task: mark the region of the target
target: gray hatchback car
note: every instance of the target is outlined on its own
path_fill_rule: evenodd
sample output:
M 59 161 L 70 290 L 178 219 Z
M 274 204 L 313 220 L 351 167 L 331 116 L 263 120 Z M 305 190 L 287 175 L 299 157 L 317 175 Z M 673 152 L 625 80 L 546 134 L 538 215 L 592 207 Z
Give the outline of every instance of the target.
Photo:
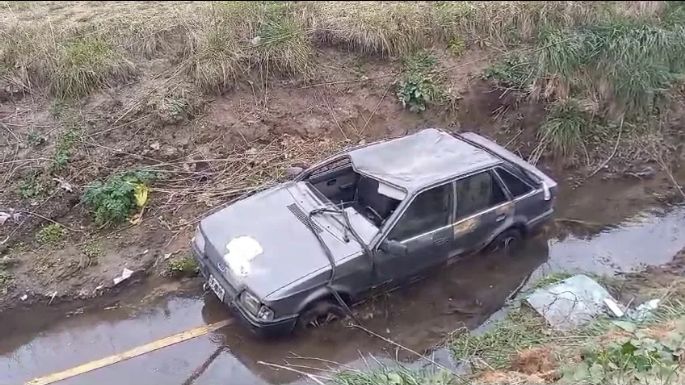
M 247 326 L 262 335 L 287 334 L 297 327 L 317 325 L 344 312 L 376 290 L 388 290 L 418 278 L 429 269 L 463 255 L 487 248 L 508 247 L 532 232 L 552 216 L 557 184 L 544 173 L 494 142 L 473 133 L 453 134 L 437 129 L 426 129 L 400 138 L 373 143 L 343 152 L 308 168 L 294 179 L 230 204 L 203 219 L 192 241 L 192 247 L 207 285 L 221 301 L 229 305 Z

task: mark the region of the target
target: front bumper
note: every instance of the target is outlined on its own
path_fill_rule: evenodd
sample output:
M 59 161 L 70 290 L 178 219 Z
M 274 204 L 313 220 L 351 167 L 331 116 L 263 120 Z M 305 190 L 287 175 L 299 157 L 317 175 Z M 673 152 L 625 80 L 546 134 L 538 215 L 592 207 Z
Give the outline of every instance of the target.
M 216 279 L 225 291 L 224 297 L 222 301 L 224 304 L 228 305 L 234 315 L 236 315 L 240 323 L 249 329 L 252 333 L 261 337 L 277 337 L 290 334 L 294 329 L 297 322 L 298 315 L 293 315 L 280 318 L 265 322 L 255 317 L 250 313 L 241 307 L 237 299 L 239 294 L 226 280 L 223 275 L 209 259 L 196 247 L 194 243 L 191 243 L 192 252 L 198 264 L 200 272 L 206 281 L 210 275 Z

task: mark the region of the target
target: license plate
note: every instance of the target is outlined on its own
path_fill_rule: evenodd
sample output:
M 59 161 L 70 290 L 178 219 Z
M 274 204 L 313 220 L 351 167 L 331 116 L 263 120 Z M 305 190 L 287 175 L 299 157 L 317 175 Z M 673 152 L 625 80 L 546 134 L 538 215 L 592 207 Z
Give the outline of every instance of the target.
M 208 284 L 212 290 L 217 296 L 222 302 L 223 300 L 225 295 L 225 291 L 224 289 L 214 277 L 210 275 L 208 280 Z

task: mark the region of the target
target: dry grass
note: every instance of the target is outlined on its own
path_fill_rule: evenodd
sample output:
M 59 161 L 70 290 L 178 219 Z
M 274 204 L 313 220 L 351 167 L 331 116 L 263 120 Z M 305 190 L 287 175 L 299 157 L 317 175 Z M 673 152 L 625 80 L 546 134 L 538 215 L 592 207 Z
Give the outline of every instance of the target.
M 391 55 L 405 55 L 417 48 L 429 46 L 433 43 L 433 6 L 427 3 L 407 2 L 346 2 L 344 3 L 325 3 L 320 5 L 320 13 L 314 25 L 317 38 L 321 43 L 337 46 L 341 46 L 354 51 L 368 54 Z
M 230 89 L 237 81 L 256 71 L 264 78 L 271 75 L 305 77 L 313 72 L 316 46 L 335 46 L 365 54 L 388 56 L 405 56 L 420 48 L 430 48 L 434 46 L 472 45 L 504 47 L 533 40 L 549 27 L 562 28 L 594 23 L 613 15 L 646 19 L 659 17 L 665 6 L 661 2 L 600 3 L 577 1 L 559 2 L 322 2 L 316 3 L 294 2 L 170 2 L 160 3 L 94 2 L 68 3 L 64 2 L 22 3 L 3 2 L 0 7 L 0 80 L 20 90 L 48 89 L 58 96 L 83 95 L 114 80 L 126 78 L 134 72 L 131 63 L 139 64 L 154 57 L 165 57 L 173 64 L 180 65 L 183 73 L 188 74 L 201 88 L 211 91 Z

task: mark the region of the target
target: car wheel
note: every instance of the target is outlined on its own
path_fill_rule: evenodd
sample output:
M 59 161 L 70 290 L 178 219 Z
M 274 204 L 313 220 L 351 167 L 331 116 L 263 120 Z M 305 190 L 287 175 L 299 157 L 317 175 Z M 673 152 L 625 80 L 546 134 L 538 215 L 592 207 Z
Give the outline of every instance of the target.
M 334 303 L 330 300 L 322 300 L 309 307 L 298 317 L 297 328 L 301 330 L 305 330 L 320 327 L 339 319 L 343 319 L 345 316 L 345 312 L 340 305 Z
M 502 233 L 497 236 L 488 247 L 488 252 L 507 251 L 507 252 L 516 250 L 522 243 L 522 235 L 520 230 L 514 229 L 508 229 Z

